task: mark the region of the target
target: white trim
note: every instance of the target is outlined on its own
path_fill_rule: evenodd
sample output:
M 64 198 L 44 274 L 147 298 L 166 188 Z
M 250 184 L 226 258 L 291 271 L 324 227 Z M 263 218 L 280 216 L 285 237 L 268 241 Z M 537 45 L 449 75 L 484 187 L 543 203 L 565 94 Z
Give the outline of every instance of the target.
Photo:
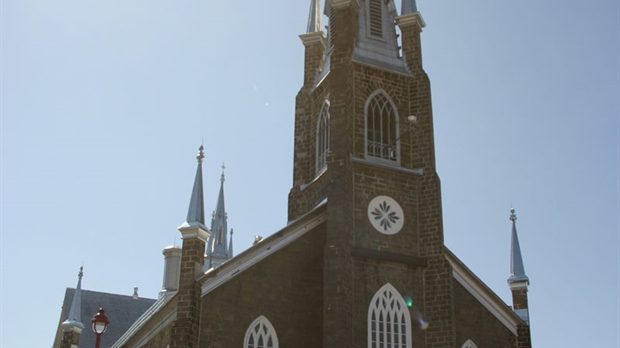
M 279 343 L 276 330 L 271 323 L 265 316 L 261 315 L 250 324 L 246 332 L 244 339 L 244 348 L 248 348 L 249 344 L 248 342 L 253 332 L 253 330 L 257 325 L 261 325 L 267 328 L 266 337 L 262 332 L 260 335 L 266 338 L 262 345 L 262 347 L 270 348 L 267 345 L 267 339 L 270 338 L 272 339 L 272 348 L 279 348 Z M 258 347 L 257 342 L 255 342 L 253 347 Z
M 406 303 L 397 289 L 389 283 L 387 283 L 378 290 L 373 297 L 369 305 L 368 310 L 367 322 L 368 348 L 375 348 L 379 346 L 379 344 L 373 346 L 372 331 L 372 316 L 373 314 L 377 315 L 383 311 L 374 304 L 383 297 L 386 292 L 392 295 L 392 299 L 388 298 L 389 301 L 396 301 L 397 303 L 394 310 L 387 309 L 386 315 L 387 314 L 391 315 L 395 313 L 399 314 L 399 318 L 404 318 L 405 330 L 405 336 L 406 340 L 405 345 L 406 348 L 412 348 L 411 316 L 408 310 Z M 396 345 L 394 341 L 391 341 L 392 345 L 397 347 L 395 348 L 403 348 L 402 340 Z M 386 332 L 394 334 L 395 330 L 392 330 Z M 379 329 L 377 328 L 376 332 L 379 333 Z M 402 333 L 396 335 L 402 336 Z M 388 303 L 387 307 L 391 307 Z M 402 325 L 400 321 L 397 322 Z M 375 341 L 379 340 L 377 337 Z
M 373 157 L 369 158 L 362 158 L 356 157 L 351 154 L 350 159 L 355 163 L 374 166 L 399 171 L 405 173 L 413 174 L 418 175 L 423 175 L 424 173 L 423 168 L 416 168 L 414 169 L 404 168 L 397 164 L 392 161 L 385 161 L 387 160 L 382 161 Z
M 456 280 L 469 292 L 503 324 L 516 336 L 517 332 L 516 324 L 511 322 L 510 320 L 500 313 L 499 309 L 492 303 L 487 299 L 485 295 L 481 293 L 477 287 L 469 282 L 464 276 L 455 269 L 453 269 L 453 275 Z
M 478 348 L 476 344 L 470 339 L 469 339 L 460 347 L 463 348 Z
M 320 108 L 317 120 L 315 142 L 315 175 L 317 176 L 327 169 L 327 156 L 329 152 L 330 145 L 330 141 L 329 137 L 330 133 L 330 115 L 329 111 L 330 103 L 328 100 L 324 100 Z M 320 133 L 324 133 L 324 141 L 325 149 L 324 153 L 320 153 L 321 148 L 320 139 Z M 325 117 L 325 120 L 323 132 L 321 132 L 321 126 Z M 320 160 L 320 156 L 324 156 L 323 162 L 322 164 Z
M 134 347 L 138 348 L 142 347 L 151 341 L 152 338 L 158 334 L 175 320 L 177 312 L 177 307 L 175 306 L 173 310 L 165 316 L 160 318 L 156 321 L 158 324 L 148 332 L 148 334 L 144 336 L 136 343 Z M 149 322 L 151 322 L 153 318 L 149 318 Z
M 398 110 L 396 106 L 390 96 L 383 89 L 379 88 L 369 95 L 366 101 L 364 109 L 364 153 L 366 159 L 372 158 L 383 162 L 390 163 L 395 163 L 400 165 L 400 156 L 399 121 Z M 371 101 L 379 94 L 382 94 L 392 108 L 394 116 L 394 134 L 389 134 L 394 138 L 395 142 L 395 149 L 396 153 L 395 155 L 396 159 L 394 160 L 387 158 L 368 155 L 368 109 Z M 391 145 L 391 141 L 388 145 Z
M 412 12 L 414 13 L 410 13 L 396 17 L 395 20 L 397 25 L 402 28 L 403 27 L 412 24 L 414 24 L 418 26 L 420 31 L 426 26 L 426 24 L 420 13 L 421 12 Z
M 248 269 L 252 266 L 276 252 L 287 246 L 322 223 L 326 221 L 327 213 L 324 211 L 306 222 L 303 217 L 297 220 L 288 226 L 242 253 L 229 260 L 216 269 L 211 269 L 205 273 L 205 278 L 214 273 L 214 278 L 205 279 L 202 285 L 201 296 L 204 296 L 229 280 Z
M 517 327 L 521 322 L 520 318 L 480 280 L 459 260 L 446 247 L 446 257 L 453 269 L 452 273 L 453 277 L 493 315 L 516 336 L 517 334 Z
M 211 233 L 206 229 L 200 226 L 182 226 L 178 228 L 178 229 L 182 235 L 182 239 L 195 238 L 197 238 L 202 241 L 206 243 L 207 240 Z
M 306 46 L 319 42 L 321 44 L 323 48 L 325 48 L 326 42 L 326 37 L 322 30 L 318 32 L 315 32 L 303 34 L 299 35 L 303 45 Z

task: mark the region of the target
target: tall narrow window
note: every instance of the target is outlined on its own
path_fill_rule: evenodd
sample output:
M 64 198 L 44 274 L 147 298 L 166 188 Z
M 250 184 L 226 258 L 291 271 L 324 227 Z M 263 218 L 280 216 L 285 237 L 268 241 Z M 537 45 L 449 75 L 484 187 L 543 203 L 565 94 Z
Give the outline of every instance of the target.
M 264 316 L 260 316 L 251 324 L 246 332 L 244 343 L 244 348 L 278 348 L 279 344 L 275 330 L 269 321 Z
M 376 91 L 369 99 L 366 106 L 366 150 L 367 156 L 375 157 L 393 161 L 397 161 L 398 156 L 397 151 L 397 142 L 398 138 L 397 131 L 397 117 L 395 109 L 390 99 L 381 91 Z
M 411 335 L 411 323 L 410 314 L 406 305 L 401 295 L 392 285 L 388 283 L 381 288 L 375 295 L 370 304 L 368 314 L 368 348 L 412 348 Z
M 329 149 L 329 102 L 325 101 L 322 106 L 319 115 L 317 127 L 316 154 L 316 173 L 319 174 L 326 169 L 327 163 L 327 156 Z
M 382 0 L 369 0 L 368 4 L 369 32 L 371 36 L 382 38 L 383 36 L 383 25 L 382 6 L 383 8 Z

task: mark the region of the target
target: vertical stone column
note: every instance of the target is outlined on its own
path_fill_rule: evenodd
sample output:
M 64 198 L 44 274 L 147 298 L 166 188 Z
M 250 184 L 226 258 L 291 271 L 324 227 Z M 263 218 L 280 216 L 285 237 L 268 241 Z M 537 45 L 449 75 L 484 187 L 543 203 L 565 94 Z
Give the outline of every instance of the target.
M 177 293 L 177 317 L 174 322 L 171 332 L 171 342 L 170 346 L 173 348 L 191 348 L 198 347 L 198 340 L 200 320 L 200 312 L 201 300 L 200 293 L 201 289 L 196 279 L 202 275 L 205 246 L 208 233 L 200 227 L 193 227 L 195 228 L 180 229 L 183 236 L 183 240 L 179 289 Z

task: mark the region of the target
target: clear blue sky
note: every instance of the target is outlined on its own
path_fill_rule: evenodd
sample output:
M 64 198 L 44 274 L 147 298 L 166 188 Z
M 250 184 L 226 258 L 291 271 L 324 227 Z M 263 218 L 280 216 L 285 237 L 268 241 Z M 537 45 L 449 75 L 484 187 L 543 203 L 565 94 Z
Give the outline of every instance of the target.
M 184 221 L 195 171 L 195 152 L 204 138 L 205 151 L 204 174 L 207 215 L 215 207 L 222 161 L 226 163 L 226 204 L 237 253 L 250 245 L 255 234 L 267 236 L 286 225 L 287 197 L 292 181 L 294 98 L 302 83 L 303 47 L 297 35 L 305 31 L 310 0 L 281 1 L 39 0 L 3 0 L 1 6 L 1 305 L 0 347 L 51 347 L 66 287 L 76 286 L 78 268 L 84 263 L 83 288 L 130 295 L 135 285 L 144 297 L 156 297 L 161 285 L 163 266 L 162 248 L 180 240 L 176 227 Z M 501 297 L 511 302 L 507 284 L 510 235 L 509 208 L 514 205 L 526 271 L 531 281 L 529 296 L 533 343 L 537 347 L 619 347 L 619 12 L 617 0 L 577 1 L 540 0 L 508 1 L 417 0 L 427 26 L 422 34 L 424 65 L 432 84 L 438 171 L 442 181 L 446 244 Z

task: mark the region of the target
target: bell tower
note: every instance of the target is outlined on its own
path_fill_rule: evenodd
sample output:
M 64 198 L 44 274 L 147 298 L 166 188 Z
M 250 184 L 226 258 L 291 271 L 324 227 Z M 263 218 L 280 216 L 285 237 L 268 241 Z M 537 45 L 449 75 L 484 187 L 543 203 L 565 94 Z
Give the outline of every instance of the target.
M 369 303 L 377 291 L 388 284 L 402 295 L 408 296 L 430 324 L 426 331 L 412 330 L 412 342 L 426 341 L 425 347 L 455 347 L 455 335 L 453 317 L 451 269 L 444 256 L 440 179 L 436 172 L 430 82 L 423 69 L 420 35 L 425 24 L 414 0 L 403 0 L 400 15 L 392 0 L 326 0 L 324 13 L 329 20 L 324 33 L 319 1 L 312 0 L 306 33 L 300 36 L 305 48 L 304 83 L 296 98 L 294 166 L 293 186 L 289 194 L 289 220 L 293 221 L 325 201 L 327 205 L 327 232 L 324 254 L 324 347 L 365 346 L 369 313 L 358 302 Z

